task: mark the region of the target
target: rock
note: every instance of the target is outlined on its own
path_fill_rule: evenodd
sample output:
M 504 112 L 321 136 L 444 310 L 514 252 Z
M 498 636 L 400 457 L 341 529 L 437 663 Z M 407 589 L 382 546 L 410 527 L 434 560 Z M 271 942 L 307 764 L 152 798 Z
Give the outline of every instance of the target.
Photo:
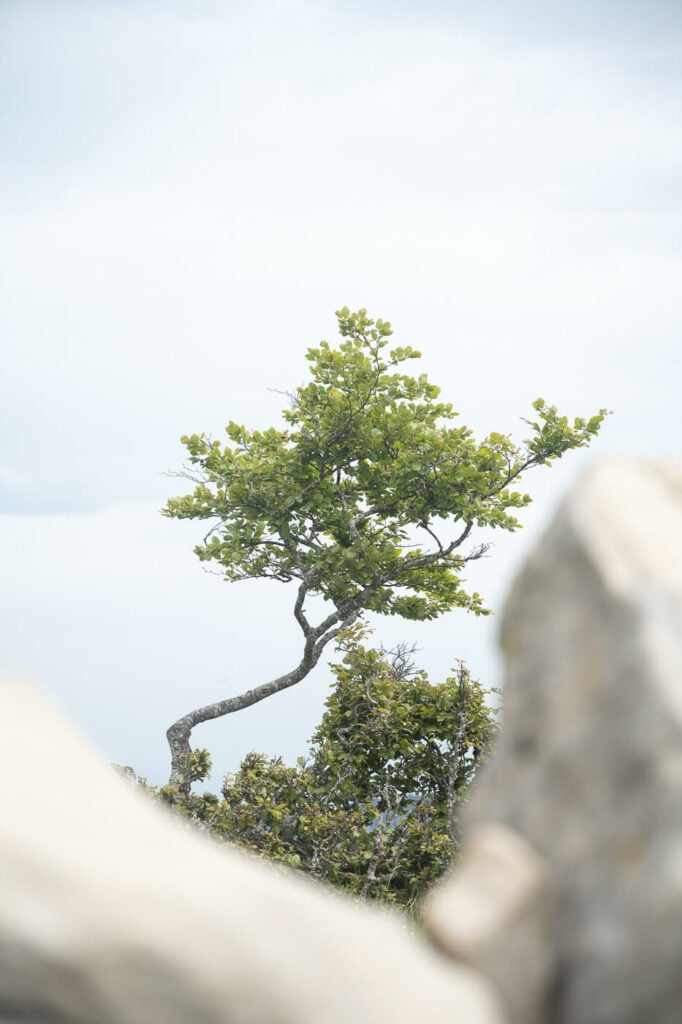
M 533 1019 L 559 1024 L 675 1024 L 682 1020 L 682 580 L 682 468 L 613 461 L 597 466 L 567 499 L 547 533 L 525 565 L 509 597 L 502 627 L 502 644 L 507 660 L 504 723 L 498 755 L 475 793 L 468 816 L 468 829 L 493 821 L 517 832 L 548 866 L 557 912 L 546 924 L 546 940 L 553 964 L 545 981 L 498 966 L 489 973 L 497 981 L 514 1020 L 528 1022 L 515 1009 L 524 999 L 536 1007 Z M 510 936 L 500 955 L 516 958 L 515 936 L 501 923 L 501 935 Z M 455 916 L 461 903 L 452 900 L 447 912 Z
M 471 1024 L 505 1024 L 489 984 L 470 969 L 450 963 L 408 933 L 399 918 L 353 904 L 300 877 L 284 874 L 187 828 L 119 780 L 33 688 L 25 684 L 9 683 L 0 689 L 0 718 L 4 730 L 0 756 L 0 875 L 4 886 L 0 911 L 0 1005 L 3 1019 L 86 1024 L 359 1024 L 414 1024 L 422 1019 L 437 1024 L 461 1020 Z
M 468 837 L 454 875 L 430 893 L 423 907 L 423 923 L 437 943 L 452 956 L 475 967 L 492 980 L 505 997 L 511 1020 L 529 1023 L 542 1019 L 544 1007 L 537 995 L 545 992 L 554 964 L 548 940 L 553 910 L 552 889 L 548 865 L 521 836 L 498 824 L 485 824 L 473 829 Z
M 116 763 L 112 763 L 111 767 L 124 782 L 132 786 L 136 785 L 137 781 L 136 773 L 132 766 L 124 766 Z

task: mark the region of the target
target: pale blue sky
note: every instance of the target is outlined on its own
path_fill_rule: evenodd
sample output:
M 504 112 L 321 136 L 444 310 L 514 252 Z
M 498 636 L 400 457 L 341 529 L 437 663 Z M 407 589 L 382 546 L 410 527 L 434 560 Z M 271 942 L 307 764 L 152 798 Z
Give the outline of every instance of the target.
M 283 390 L 304 380 L 306 347 L 334 334 L 334 308 L 363 306 L 394 323 L 397 342 L 417 345 L 432 378 L 475 430 L 521 431 L 532 400 L 540 394 L 573 416 L 607 405 L 614 411 L 594 452 L 666 457 L 679 453 L 681 72 L 680 4 L 654 2 L 582 3 L 187 2 L 5 1 L 0 8 L 0 332 L 2 347 L 0 446 L 1 667 L 29 670 L 77 719 L 108 755 L 160 780 L 166 767 L 165 727 L 188 708 L 253 685 L 294 663 L 298 637 L 289 620 L 290 594 L 274 585 L 232 587 L 204 574 L 190 551 L 199 530 L 160 518 L 158 508 L 179 486 L 162 472 L 181 463 L 180 433 L 205 430 L 218 433 L 228 418 L 263 427 L 276 420 Z M 295 757 L 319 717 L 326 671 L 265 705 L 201 729 L 194 739 L 215 753 L 218 776 L 252 747 Z M 381 622 L 381 639 L 419 639 L 424 664 L 436 675 L 461 656 L 485 682 L 499 683 L 494 622 L 457 615 L 428 626 Z M 577 452 L 564 467 L 528 479 L 538 497 L 523 535 L 499 538 L 494 556 L 472 569 L 471 578 L 498 609 L 512 573 L 564 489 L 593 456 Z

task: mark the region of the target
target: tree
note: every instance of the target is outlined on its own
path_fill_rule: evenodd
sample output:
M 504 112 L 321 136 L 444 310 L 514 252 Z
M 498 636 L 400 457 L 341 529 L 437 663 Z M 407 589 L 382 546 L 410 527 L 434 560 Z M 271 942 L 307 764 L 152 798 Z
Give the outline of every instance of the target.
M 464 548 L 476 526 L 515 530 L 521 525 L 512 513 L 532 500 L 513 486 L 533 466 L 550 464 L 570 449 L 586 446 L 598 432 L 607 410 L 571 423 L 540 398 L 533 405 L 537 419 L 528 422 L 532 435 L 519 445 L 509 435 L 492 432 L 479 443 L 467 427 L 453 425 L 457 414 L 450 404 L 438 401 L 439 391 L 423 374 L 413 378 L 398 369 L 421 354 L 408 346 L 388 349 L 391 324 L 345 308 L 337 313 L 341 344 L 335 349 L 325 342 L 307 351 L 311 380 L 291 394 L 282 429 L 251 431 L 231 421 L 226 428 L 228 444 L 199 433 L 181 438 L 189 456 L 185 475 L 195 485 L 192 493 L 169 500 L 163 512 L 172 518 L 208 520 L 212 525 L 196 551 L 201 561 L 218 563 L 227 581 L 261 578 L 296 584 L 293 614 L 303 636 L 301 661 L 287 672 L 242 693 L 188 712 L 166 731 L 171 751 L 171 785 L 189 793 L 192 730 L 200 723 L 238 711 L 299 682 L 315 667 L 328 644 L 368 611 L 418 620 L 434 618 L 456 607 L 487 614 L 480 595 L 465 590 L 463 574 L 466 564 L 485 553 L 485 544 Z M 325 611 L 316 622 L 311 621 L 306 602 L 313 595 L 325 599 Z
M 390 653 L 365 649 L 356 630 L 342 640 L 346 656 L 333 667 L 335 681 L 321 722 L 312 739 L 308 757 L 291 766 L 263 754 L 249 753 L 237 772 L 225 778 L 221 799 L 211 793 L 185 795 L 169 786 L 159 796 L 215 836 L 275 862 L 298 869 L 357 896 L 391 903 L 410 909 L 427 888 L 446 870 L 458 848 L 458 812 L 482 757 L 490 748 L 496 732 L 494 714 L 486 704 L 486 693 L 461 662 L 457 664 L 451 677 L 439 684 L 431 684 L 424 672 L 414 670 L 403 646 Z M 209 770 L 211 764 L 195 750 L 193 772 L 198 779 Z

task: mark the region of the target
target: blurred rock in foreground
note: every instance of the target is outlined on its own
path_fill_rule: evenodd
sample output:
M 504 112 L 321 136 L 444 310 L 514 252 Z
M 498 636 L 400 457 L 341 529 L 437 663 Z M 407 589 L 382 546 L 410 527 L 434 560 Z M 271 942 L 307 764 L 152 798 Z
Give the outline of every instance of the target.
M 569 496 L 546 535 L 529 558 L 509 597 L 501 631 L 507 663 L 504 722 L 497 758 L 476 789 L 467 817 L 468 835 L 459 871 L 431 895 L 424 912 L 427 926 L 443 948 L 480 969 L 497 984 L 514 1024 L 679 1024 L 682 1019 L 682 468 L 615 461 L 598 465 Z
M 0 1019 L 46 1024 L 380 1024 L 413 1024 L 422 1019 L 439 1024 L 459 1020 L 474 1024 L 503 1024 L 490 984 L 468 967 L 454 965 L 411 936 L 398 917 L 354 905 L 299 876 L 287 875 L 190 829 L 122 782 L 31 686 L 11 681 L 0 688 L 0 719 L 4 729 L 0 755 Z

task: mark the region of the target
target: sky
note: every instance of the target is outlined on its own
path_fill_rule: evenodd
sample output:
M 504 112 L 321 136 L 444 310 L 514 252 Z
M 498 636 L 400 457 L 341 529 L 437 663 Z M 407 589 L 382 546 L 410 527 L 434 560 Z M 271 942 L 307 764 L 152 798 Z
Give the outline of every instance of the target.
M 279 422 L 282 394 L 306 380 L 305 348 L 335 337 L 334 311 L 345 304 L 393 322 L 396 344 L 412 344 L 424 354 L 420 365 L 478 435 L 494 430 L 525 437 L 523 420 L 539 395 L 571 416 L 613 410 L 594 446 L 526 479 L 535 499 L 518 534 L 497 536 L 489 557 L 471 566 L 468 579 L 497 614 L 481 620 L 459 611 L 427 625 L 376 619 L 376 642 L 418 642 L 420 662 L 438 679 L 460 657 L 486 686 L 504 679 L 495 641 L 505 592 L 568 487 L 600 457 L 679 457 L 680 443 L 682 5 L 654 0 L 470 3 L 396 0 L 234 0 L 1 0 L 0 16 L 0 670 L 28 673 L 69 713 L 107 756 L 160 783 L 168 770 L 166 726 L 193 707 L 240 692 L 293 667 L 300 654 L 289 589 L 274 583 L 228 584 L 204 571 L 192 552 L 202 525 L 166 520 L 159 511 L 167 497 L 183 493 L 181 433 L 219 434 L 230 419 L 258 429 Z M 331 673 L 321 665 L 309 679 L 259 706 L 197 729 L 193 740 L 214 754 L 214 785 L 252 748 L 294 760 L 319 720 Z

